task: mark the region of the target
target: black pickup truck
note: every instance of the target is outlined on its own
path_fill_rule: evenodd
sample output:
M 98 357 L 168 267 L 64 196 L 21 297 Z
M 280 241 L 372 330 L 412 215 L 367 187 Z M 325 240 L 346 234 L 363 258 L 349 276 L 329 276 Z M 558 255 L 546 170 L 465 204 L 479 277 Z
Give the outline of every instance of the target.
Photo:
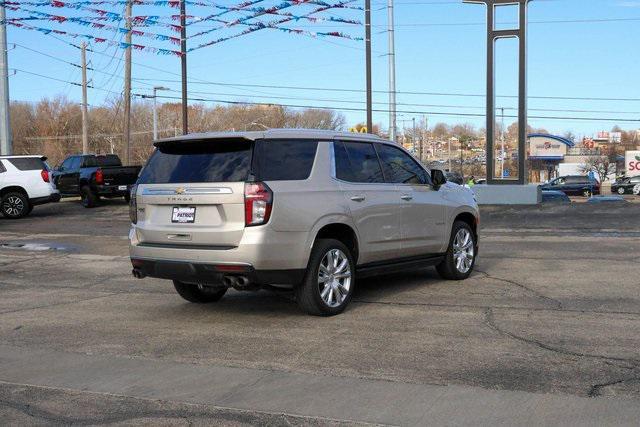
M 123 166 L 117 155 L 109 154 L 107 155 L 73 155 L 66 158 L 61 165 L 55 168 L 53 174 L 53 182 L 63 197 L 81 196 L 83 206 L 88 208 L 95 207 L 99 202 L 101 197 L 109 198 L 122 197 L 129 200 L 129 188 L 136 182 L 141 166 Z

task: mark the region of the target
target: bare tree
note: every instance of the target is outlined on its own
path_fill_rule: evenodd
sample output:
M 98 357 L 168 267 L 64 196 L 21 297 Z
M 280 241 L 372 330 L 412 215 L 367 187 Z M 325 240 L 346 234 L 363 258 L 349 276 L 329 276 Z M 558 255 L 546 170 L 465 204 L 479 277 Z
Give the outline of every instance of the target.
M 615 167 L 616 163 L 614 159 L 613 162 L 611 156 L 599 156 L 589 156 L 586 160 L 584 164 L 580 166 L 579 170 L 583 173 L 593 172 L 597 174 L 600 182 L 604 182 L 613 174 L 615 174 Z

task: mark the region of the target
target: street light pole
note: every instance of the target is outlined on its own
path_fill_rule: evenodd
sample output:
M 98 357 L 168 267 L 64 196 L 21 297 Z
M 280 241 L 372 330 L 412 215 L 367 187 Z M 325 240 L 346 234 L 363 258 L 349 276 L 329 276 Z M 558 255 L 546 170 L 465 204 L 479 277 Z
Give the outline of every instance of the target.
M 158 139 L 158 122 L 157 101 L 157 91 L 160 90 L 168 90 L 170 89 L 162 86 L 154 86 L 153 89 L 153 139 L 154 141 Z

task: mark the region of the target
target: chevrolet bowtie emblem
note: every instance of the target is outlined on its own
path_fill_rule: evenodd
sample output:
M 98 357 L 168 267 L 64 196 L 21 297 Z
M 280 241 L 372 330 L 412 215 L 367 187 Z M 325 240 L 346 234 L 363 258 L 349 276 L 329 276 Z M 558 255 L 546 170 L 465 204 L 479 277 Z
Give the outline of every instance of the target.
M 185 192 L 185 188 L 180 187 L 176 189 L 175 188 L 175 193 L 178 194 L 184 194 Z

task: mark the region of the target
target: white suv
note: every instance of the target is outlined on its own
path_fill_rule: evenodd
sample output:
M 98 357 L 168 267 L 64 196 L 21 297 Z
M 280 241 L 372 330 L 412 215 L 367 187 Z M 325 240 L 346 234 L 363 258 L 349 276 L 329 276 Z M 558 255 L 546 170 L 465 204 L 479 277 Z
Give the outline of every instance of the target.
M 456 184 L 447 183 L 441 170 L 429 171 L 398 145 L 371 135 L 311 130 L 274 130 L 263 132 L 196 134 L 156 142 L 157 149 L 141 172 L 131 198 L 130 252 L 134 276 L 172 279 L 178 293 L 188 301 L 200 303 L 218 301 L 229 287 L 245 290 L 287 286 L 295 290 L 297 301 L 306 312 L 317 315 L 336 315 L 347 306 L 353 294 L 357 279 L 369 275 L 432 266 L 446 279 L 461 280 L 471 275 L 477 254 L 478 208 L 472 192 Z
M 46 157 L 26 155 L 27 156 L 0 156 L 0 211 L 4 217 L 11 219 L 21 218 L 29 214 L 35 205 L 39 205 L 60 200 L 60 194 L 50 180 L 50 170 L 46 163 Z

